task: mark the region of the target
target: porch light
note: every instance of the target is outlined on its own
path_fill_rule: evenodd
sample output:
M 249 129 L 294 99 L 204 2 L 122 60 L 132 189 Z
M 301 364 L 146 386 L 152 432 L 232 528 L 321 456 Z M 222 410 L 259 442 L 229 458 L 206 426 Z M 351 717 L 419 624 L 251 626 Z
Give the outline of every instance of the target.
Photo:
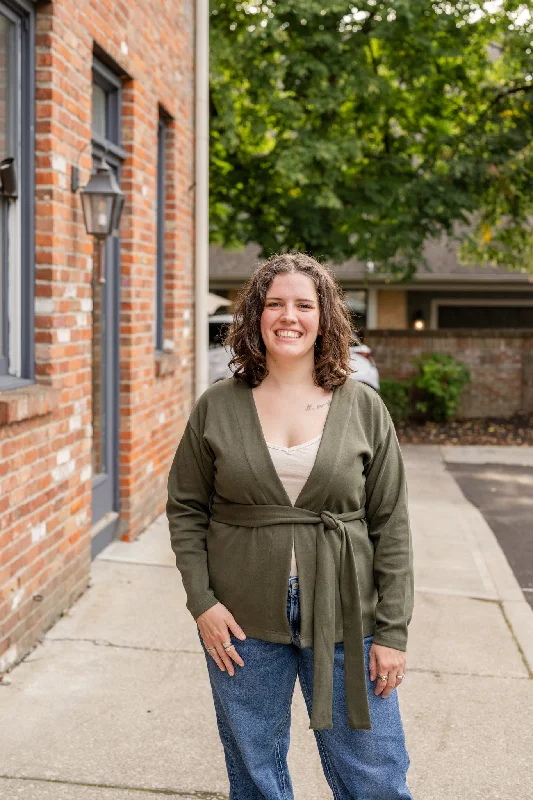
M 100 163 L 84 189 L 80 191 L 86 229 L 88 234 L 93 236 L 100 242 L 100 283 L 105 283 L 105 239 L 118 229 L 124 204 L 124 195 L 119 186 L 114 174 L 103 157 Z
M 423 312 L 420 310 L 415 313 L 413 320 L 413 328 L 416 330 L 425 330 L 425 322 Z

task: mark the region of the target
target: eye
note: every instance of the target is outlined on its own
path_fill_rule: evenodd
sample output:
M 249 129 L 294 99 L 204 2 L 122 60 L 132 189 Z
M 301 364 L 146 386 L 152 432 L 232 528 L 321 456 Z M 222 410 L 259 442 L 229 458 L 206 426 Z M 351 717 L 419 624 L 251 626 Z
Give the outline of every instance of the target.
M 312 305 L 308 304 L 301 304 L 301 307 L 309 309 L 312 309 L 313 307 Z

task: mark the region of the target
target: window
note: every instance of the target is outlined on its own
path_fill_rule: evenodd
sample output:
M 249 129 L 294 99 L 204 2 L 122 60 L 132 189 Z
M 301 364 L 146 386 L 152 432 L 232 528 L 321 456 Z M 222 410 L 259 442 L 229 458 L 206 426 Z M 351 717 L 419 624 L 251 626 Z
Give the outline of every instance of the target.
M 34 234 L 33 211 L 34 183 L 34 119 L 33 115 L 34 93 L 33 20 L 31 4 L 10 2 L 9 4 L 0 2 L 0 159 L 14 159 L 16 175 L 16 191 L 11 197 L 0 192 L 0 390 L 12 388 L 32 381 L 34 368 L 33 357 Z
M 158 126 L 157 147 L 157 178 L 156 219 L 156 278 L 155 283 L 156 287 L 155 310 L 155 346 L 158 351 L 163 351 L 164 335 L 164 275 L 165 253 L 165 190 L 166 168 L 166 143 L 167 121 L 160 111 Z

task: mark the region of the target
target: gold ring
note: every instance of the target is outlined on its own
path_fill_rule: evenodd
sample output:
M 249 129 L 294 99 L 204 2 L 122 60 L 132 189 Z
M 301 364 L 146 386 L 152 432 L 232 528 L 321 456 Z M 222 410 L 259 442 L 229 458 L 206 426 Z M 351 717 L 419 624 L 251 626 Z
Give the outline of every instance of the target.
M 379 678 L 382 682 L 386 683 L 388 679 L 388 676 L 386 675 L 380 675 Z
M 223 643 L 223 646 L 225 650 L 226 651 L 230 649 L 235 646 L 231 643 Z
M 406 677 L 405 674 L 400 674 L 402 675 L 397 675 L 397 679 L 402 680 Z
M 216 648 L 214 647 L 206 647 L 206 649 L 209 653 L 210 652 L 214 650 L 216 650 Z

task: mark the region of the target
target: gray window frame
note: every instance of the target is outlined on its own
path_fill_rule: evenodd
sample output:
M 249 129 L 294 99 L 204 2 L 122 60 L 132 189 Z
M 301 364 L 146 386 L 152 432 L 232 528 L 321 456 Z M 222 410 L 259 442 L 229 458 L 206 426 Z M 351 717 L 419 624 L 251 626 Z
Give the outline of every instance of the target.
M 21 340 L 20 365 L 20 375 L 11 374 L 8 356 L 0 361 L 0 391 L 14 389 L 34 383 L 35 375 L 34 340 L 35 252 L 35 23 L 34 4 L 28 0 L 0 0 L 0 11 L 14 22 L 18 28 L 17 46 L 20 50 L 20 59 L 21 71 L 16 77 L 21 89 L 16 101 L 20 103 L 20 132 L 17 128 L 17 141 L 20 135 L 20 158 L 16 159 L 18 187 L 18 198 L 16 202 L 20 203 L 20 318 L 13 323 L 20 326 Z M 0 265 L 4 286 L 8 287 L 9 269 L 7 254 L 8 237 L 7 233 Z M 9 315 L 2 315 L 6 326 L 6 347 L 9 354 Z M 2 213 L 6 213 L 7 200 L 3 199 L 1 203 Z
M 155 282 L 155 350 L 162 353 L 164 344 L 164 285 L 165 263 L 165 218 L 166 196 L 166 139 L 168 119 L 160 109 L 158 123 L 157 148 L 156 224 L 156 259 Z

